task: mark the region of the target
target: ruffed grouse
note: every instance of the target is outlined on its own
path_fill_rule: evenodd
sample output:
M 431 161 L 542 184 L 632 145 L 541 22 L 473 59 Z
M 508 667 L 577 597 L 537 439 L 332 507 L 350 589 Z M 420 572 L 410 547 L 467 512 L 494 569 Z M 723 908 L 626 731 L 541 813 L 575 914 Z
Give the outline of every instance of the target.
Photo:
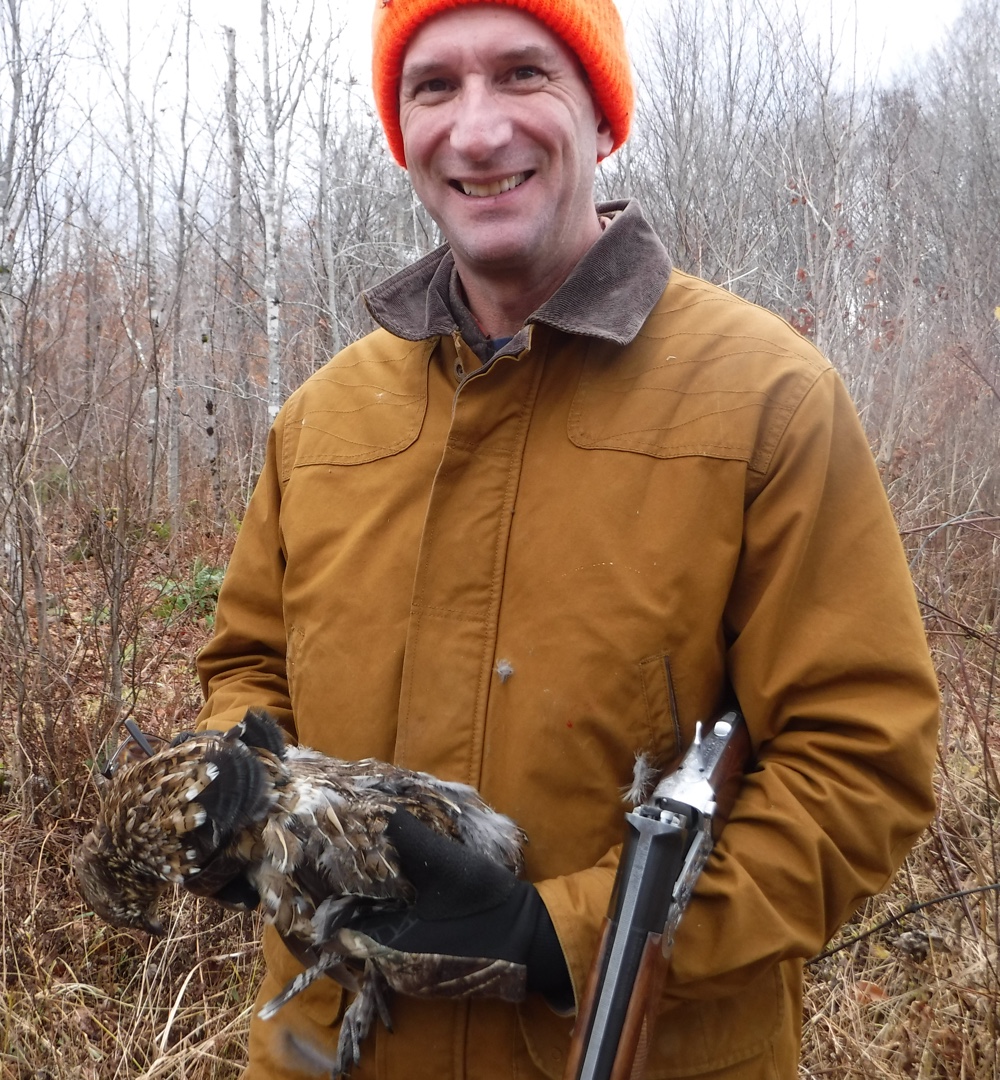
M 250 709 L 241 723 L 227 732 L 200 733 L 114 772 L 103 797 L 101 815 L 73 859 L 82 895 L 90 907 L 111 925 L 163 932 L 155 917 L 156 901 L 172 882 L 200 895 L 223 899 L 234 880 L 259 901 L 264 914 L 308 967 L 260 1012 L 266 1018 L 325 971 L 359 992 L 344 1016 L 333 1074 L 338 1076 L 359 1060 L 360 1046 L 376 1014 L 390 1027 L 385 985 L 410 993 L 466 993 L 485 986 L 504 997 L 504 964 L 472 958 L 457 972 L 453 956 L 445 973 L 436 969 L 432 957 L 415 958 L 378 945 L 345 925 L 353 915 L 404 906 L 414 894 L 385 832 L 388 818 L 400 808 L 438 833 L 469 845 L 515 873 L 520 870 L 523 834 L 511 820 L 488 807 L 471 787 L 372 760 L 351 762 L 333 759 L 307 748 L 285 745 L 279 726 L 264 711 Z

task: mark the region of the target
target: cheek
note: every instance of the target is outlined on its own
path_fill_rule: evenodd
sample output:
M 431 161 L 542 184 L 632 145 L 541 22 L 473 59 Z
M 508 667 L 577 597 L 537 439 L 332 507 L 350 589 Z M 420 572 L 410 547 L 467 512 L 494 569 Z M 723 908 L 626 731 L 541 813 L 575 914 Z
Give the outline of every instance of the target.
M 433 211 L 435 202 L 434 195 L 435 190 L 423 161 L 418 152 L 412 152 L 406 147 L 406 158 L 409 181 L 412 188 L 419 201 L 427 208 Z
M 411 168 L 411 161 L 420 161 L 425 154 L 426 140 L 426 123 L 421 123 L 419 118 L 401 112 L 400 121 L 401 135 L 408 168 Z
M 452 123 L 451 110 L 445 105 L 440 105 L 433 108 L 423 108 L 400 112 L 400 129 L 407 160 L 412 156 L 425 160 L 431 157 L 448 144 Z

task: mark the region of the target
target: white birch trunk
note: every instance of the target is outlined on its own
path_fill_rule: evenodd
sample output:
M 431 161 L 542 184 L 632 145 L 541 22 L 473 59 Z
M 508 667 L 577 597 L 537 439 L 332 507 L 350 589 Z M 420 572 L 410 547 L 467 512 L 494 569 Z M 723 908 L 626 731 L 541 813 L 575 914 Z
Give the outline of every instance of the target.
M 336 254 L 333 237 L 334 223 L 336 218 L 331 176 L 330 115 L 331 104 L 329 90 L 332 77 L 328 52 L 324 59 L 317 127 L 319 158 L 318 213 L 319 236 L 325 277 L 323 291 L 329 328 L 327 340 L 331 353 L 335 354 L 340 348 L 336 263 Z
M 5 0 L 1 17 L 7 24 L 1 37 L 0 69 L 6 129 L 0 133 L 0 431 L 0 563 L 3 569 L 0 610 L 5 654 L 2 674 L 5 723 L 0 725 L 0 753 L 7 764 L 24 815 L 30 812 L 36 792 L 29 782 L 33 775 L 52 776 L 45 758 L 52 759 L 53 718 L 48 687 L 53 677 L 45 579 L 46 543 L 36 484 L 40 467 L 38 461 L 46 439 L 45 421 L 38 408 L 36 354 L 24 341 L 29 328 L 38 315 L 38 293 L 43 271 L 28 248 L 31 236 L 41 246 L 48 243 L 49 211 L 42 181 L 51 165 L 47 143 L 55 117 L 52 84 L 56 46 L 52 26 L 24 47 L 20 0 Z
M 183 365 L 182 347 L 183 339 L 183 295 L 190 227 L 187 206 L 187 177 L 189 152 L 187 122 L 190 99 L 190 52 L 191 6 L 189 0 L 185 22 L 184 89 L 180 115 L 180 157 L 177 175 L 175 198 L 177 211 L 176 246 L 174 272 L 174 293 L 172 301 L 172 325 L 169 378 L 167 481 L 168 501 L 171 518 L 171 537 L 176 538 L 182 529 L 181 488 L 181 425 Z
M 244 233 L 242 199 L 245 148 L 239 122 L 237 85 L 236 30 L 231 27 L 224 27 L 227 73 L 225 92 L 225 112 L 227 137 L 228 183 L 226 210 L 227 221 L 224 254 L 228 306 L 226 339 L 235 364 L 235 373 L 226 416 L 235 445 L 253 445 L 254 407 L 251 394 L 252 387 L 246 313 L 247 292 L 244 267 Z M 215 446 L 219 447 L 222 399 L 214 365 L 208 383 L 213 389 L 213 399 L 207 406 L 209 426 L 215 431 Z M 214 342 L 209 353 L 215 365 Z
M 158 347 L 162 317 L 161 302 L 158 295 L 158 275 L 152 240 L 153 226 L 151 203 L 152 194 L 144 181 L 144 163 L 152 175 L 152 161 L 142 163 L 134 113 L 134 99 L 131 76 L 132 56 L 131 21 L 127 14 L 126 33 L 127 56 L 123 73 L 123 110 L 131 177 L 136 199 L 137 235 L 137 255 L 139 268 L 144 274 L 147 292 L 146 312 L 149 336 L 149 352 L 142 347 L 142 336 L 125 312 L 129 293 L 128 283 L 115 272 L 122 285 L 122 306 L 125 331 L 133 345 L 136 357 L 152 376 L 152 385 L 146 395 L 149 406 L 146 418 L 147 462 L 147 482 L 151 501 L 156 488 L 161 452 L 161 426 L 163 418 L 163 380 Z
M 263 67 L 263 94 L 265 133 L 264 161 L 265 169 L 263 200 L 264 234 L 264 286 L 265 320 L 268 353 L 267 376 L 267 416 L 269 425 L 275 420 L 282 400 L 281 371 L 281 299 L 278 280 L 281 246 L 277 184 L 277 118 L 271 84 L 269 24 L 269 0 L 261 0 L 261 32 Z
M 215 362 L 214 347 L 208 312 L 207 297 L 203 289 L 201 301 L 200 341 L 206 392 L 204 430 L 207 461 L 212 493 L 212 516 L 216 527 L 221 528 L 224 523 L 222 478 L 220 469 L 221 459 L 221 441 L 219 421 L 219 382 Z

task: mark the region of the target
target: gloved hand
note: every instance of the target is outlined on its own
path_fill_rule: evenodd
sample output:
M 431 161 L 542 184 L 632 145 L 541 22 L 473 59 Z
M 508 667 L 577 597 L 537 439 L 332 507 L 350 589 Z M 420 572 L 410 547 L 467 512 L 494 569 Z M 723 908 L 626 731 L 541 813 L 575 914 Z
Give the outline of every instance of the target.
M 403 911 L 353 917 L 347 926 L 406 956 L 467 957 L 505 961 L 525 968 L 526 990 L 540 992 L 556 1010 L 568 1010 L 573 1008 L 573 991 L 566 962 L 548 912 L 535 887 L 464 844 L 439 835 L 404 810 L 394 811 L 385 831 L 399 856 L 402 872 L 416 889 L 416 900 Z
M 192 730 L 186 729 L 179 732 L 172 737 L 168 744 L 168 748 L 174 748 L 198 736 L 199 732 Z
M 235 910 L 246 911 L 255 909 L 260 902 L 260 895 L 256 889 L 242 872 L 216 864 L 219 860 L 214 860 L 207 863 L 200 873 L 186 879 L 183 888 L 194 895 L 211 899 Z

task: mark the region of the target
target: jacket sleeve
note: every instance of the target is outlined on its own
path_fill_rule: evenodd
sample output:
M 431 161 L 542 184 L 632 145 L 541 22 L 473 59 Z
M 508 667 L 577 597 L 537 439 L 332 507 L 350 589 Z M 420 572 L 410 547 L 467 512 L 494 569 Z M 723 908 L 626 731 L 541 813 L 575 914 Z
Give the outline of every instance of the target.
M 828 369 L 805 395 L 778 441 L 767 472 L 754 483 L 745 513 L 742 552 L 721 629 L 727 648 L 727 672 L 750 727 L 757 758 L 679 930 L 667 983 L 667 996 L 702 999 L 734 995 L 778 961 L 813 956 L 865 898 L 884 888 L 933 813 L 932 770 L 936 750 L 938 691 L 908 569 L 889 506 L 853 404 L 836 373 Z M 579 1001 L 608 902 L 616 855 L 613 851 L 597 868 L 539 885 L 568 959 Z
M 205 702 L 198 718 L 198 726 L 224 729 L 240 721 L 249 705 L 268 708 L 289 730 L 293 731 L 290 695 L 286 671 L 286 636 L 282 608 L 282 584 L 285 566 L 280 518 L 281 500 L 278 453 L 281 425 L 280 417 L 269 435 L 264 466 L 248 506 L 220 591 L 214 636 L 200 652 L 196 661 Z

